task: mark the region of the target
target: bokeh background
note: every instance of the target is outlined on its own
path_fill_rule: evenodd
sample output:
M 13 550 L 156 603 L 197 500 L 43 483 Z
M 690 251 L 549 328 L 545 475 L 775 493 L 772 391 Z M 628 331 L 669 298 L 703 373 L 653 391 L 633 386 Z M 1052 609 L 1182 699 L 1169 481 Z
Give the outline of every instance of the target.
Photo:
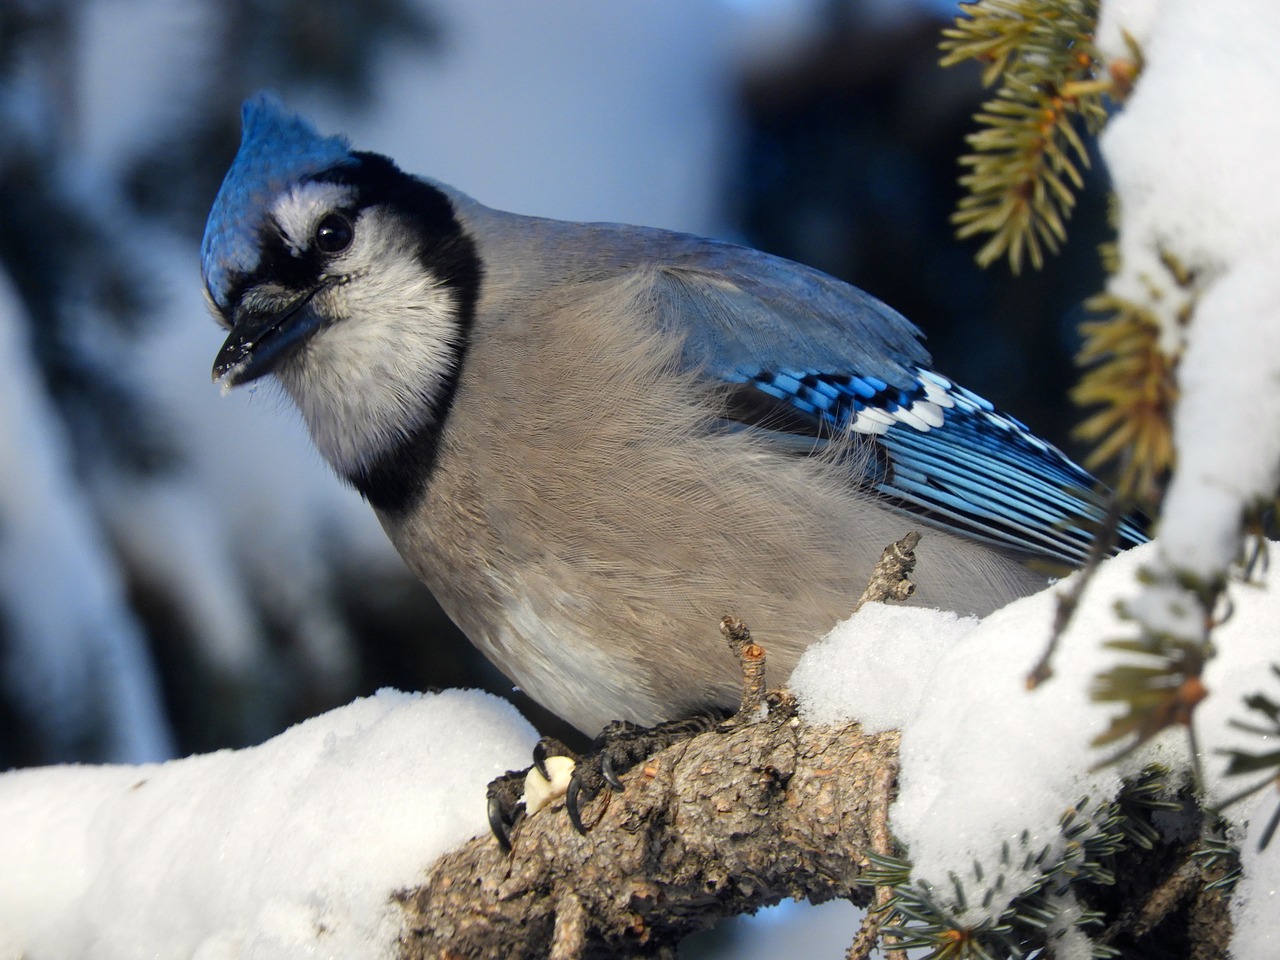
M 1068 449 L 1076 415 L 1066 400 L 1082 300 L 1102 284 L 1096 246 L 1106 233 L 1102 184 L 1085 190 L 1067 249 L 1042 272 L 1012 278 L 1003 265 L 981 272 L 948 224 L 969 118 L 984 96 L 975 70 L 937 67 L 939 31 L 955 9 L 941 0 L 555 0 L 0 0 L 0 768 L 74 761 L 139 762 L 259 742 L 294 722 L 381 687 L 478 686 L 520 698 L 458 635 L 390 549 L 369 510 L 325 470 L 295 415 L 270 384 L 220 397 L 208 374 L 222 336 L 201 303 L 198 248 L 206 212 L 238 143 L 239 102 L 267 86 L 318 125 L 499 207 L 558 218 L 638 222 L 727 238 L 815 265 L 874 292 L 924 328 L 937 366 Z M 538 726 L 563 734 L 553 719 L 520 700 Z

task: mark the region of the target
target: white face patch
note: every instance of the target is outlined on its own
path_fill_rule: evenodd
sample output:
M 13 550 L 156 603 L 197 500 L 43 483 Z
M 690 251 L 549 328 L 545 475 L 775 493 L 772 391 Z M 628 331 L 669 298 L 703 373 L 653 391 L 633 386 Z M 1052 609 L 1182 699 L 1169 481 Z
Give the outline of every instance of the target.
M 309 181 L 292 187 L 278 198 L 271 208 L 271 214 L 280 228 L 287 246 L 294 256 L 300 255 L 310 244 L 317 225 L 322 218 L 336 209 L 353 205 L 355 197 L 354 188 L 338 184 Z
M 339 473 L 350 474 L 428 423 L 433 400 L 440 395 L 452 370 L 462 333 L 457 312 L 456 293 L 425 268 L 418 256 L 416 236 L 384 207 L 364 209 L 355 223 L 352 245 L 329 263 L 334 282 L 314 298 L 312 306 L 331 321 L 275 372 L 297 404 L 320 451 Z

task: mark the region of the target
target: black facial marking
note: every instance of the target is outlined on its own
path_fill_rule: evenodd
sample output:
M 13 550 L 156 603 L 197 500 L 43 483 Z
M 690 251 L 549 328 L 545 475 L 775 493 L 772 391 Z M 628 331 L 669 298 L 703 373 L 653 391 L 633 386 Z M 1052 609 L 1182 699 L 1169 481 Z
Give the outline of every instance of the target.
M 271 221 L 261 228 L 259 238 L 259 261 L 252 272 L 234 279 L 228 301 L 233 305 L 238 303 L 248 289 L 261 284 L 269 283 L 300 291 L 310 289 L 317 285 L 328 264 L 328 256 L 311 244 L 298 255 L 293 253 L 279 228 Z
M 258 234 L 260 258 L 253 271 L 231 276 L 225 307 L 218 306 L 224 322 L 229 326 L 236 306 L 251 287 L 267 283 L 301 291 L 314 289 L 330 268 L 332 257 L 348 247 L 355 234 L 359 210 L 383 204 L 403 215 L 403 224 L 416 235 L 419 262 L 454 294 L 456 336 L 451 338 L 452 362 L 433 390 L 424 382 L 421 399 L 428 415 L 424 424 L 346 478 L 378 511 L 403 515 L 420 501 L 430 480 L 467 351 L 484 272 L 474 242 L 464 232 L 447 195 L 439 189 L 402 171 L 387 157 L 358 151 L 351 155 L 356 160 L 316 175 L 312 180 L 354 187 L 355 200 L 321 219 L 307 247 L 298 254 L 291 250 L 278 225 L 269 218 Z
M 433 392 L 424 384 L 422 398 L 430 414 L 425 424 L 358 470 L 351 472 L 346 478 L 378 511 L 402 515 L 410 511 L 424 494 L 435 465 L 439 445 L 448 418 L 467 351 L 482 279 L 482 268 L 474 242 L 463 231 L 448 197 L 436 187 L 401 172 L 391 160 L 376 154 L 356 153 L 359 163 L 331 170 L 316 179 L 356 187 L 359 208 L 382 204 L 408 214 L 406 222 L 417 235 L 420 263 L 454 293 L 457 330 L 450 367 Z

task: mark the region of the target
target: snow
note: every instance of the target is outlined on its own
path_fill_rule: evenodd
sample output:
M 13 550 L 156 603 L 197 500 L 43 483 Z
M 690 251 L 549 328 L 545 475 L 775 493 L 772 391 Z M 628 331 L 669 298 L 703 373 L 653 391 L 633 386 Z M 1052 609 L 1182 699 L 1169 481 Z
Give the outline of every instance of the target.
M 1160 324 L 1164 351 L 1181 358 L 1177 373 L 1180 396 L 1173 424 L 1178 466 L 1166 494 L 1148 583 L 1126 607 L 1149 628 L 1195 639 L 1203 632 L 1204 613 L 1178 581 L 1180 573 L 1211 583 L 1225 576 L 1241 549 L 1241 512 L 1274 499 L 1280 474 L 1280 192 L 1274 188 L 1275 158 L 1280 150 L 1280 116 L 1273 107 L 1280 47 L 1280 7 L 1241 0 L 1204 4 L 1189 0 L 1103 0 L 1097 34 L 1100 51 L 1110 63 L 1134 59 L 1126 34 L 1140 46 L 1143 65 L 1134 92 L 1104 132 L 1100 146 L 1120 202 L 1120 269 L 1109 285 L 1110 292 L 1148 308 Z M 1274 660 L 1275 610 L 1261 617 L 1273 602 L 1245 588 L 1232 588 L 1235 616 L 1211 636 L 1218 654 L 1205 673 L 1212 695 L 1197 711 L 1212 801 L 1238 788 L 1217 776 L 1223 759 L 1214 751 L 1243 738 L 1226 724 L 1241 713 L 1239 696 L 1266 685 L 1265 664 Z M 1257 835 L 1275 803 L 1275 790 L 1267 790 L 1268 801 L 1232 812 L 1242 823 L 1255 805 L 1258 814 L 1242 844 L 1245 876 L 1232 901 L 1236 960 L 1260 960 L 1277 955 L 1276 897 L 1280 884 L 1280 850 L 1257 851 Z M 1173 257 L 1191 279 L 1184 286 L 1163 263 Z M 1248 650 L 1270 635 L 1270 649 Z M 1256 736 L 1248 746 L 1256 753 L 1265 749 Z
M 1272 102 L 1280 50 L 1280 7 L 1243 0 L 1206 4 L 1190 0 L 1103 2 L 1099 32 L 1100 49 L 1109 61 L 1134 59 L 1123 34 L 1140 41 L 1144 66 L 1132 95 L 1102 133 L 1101 149 L 1120 202 L 1120 270 L 1109 283 L 1110 292 L 1149 309 L 1161 325 L 1163 350 L 1181 358 L 1178 374 L 1180 397 L 1173 425 L 1178 464 L 1163 507 L 1154 585 L 1131 606 L 1152 628 L 1197 637 L 1202 619 L 1183 591 L 1171 584 L 1178 570 L 1206 579 L 1222 576 L 1239 549 L 1241 510 L 1275 495 L 1280 470 L 1280 272 L 1280 194 L 1274 188 L 1274 158 L 1280 150 L 1280 117 Z M 1163 261 L 1170 256 L 1189 272 L 1191 283 L 1183 287 Z
M 1274 839 L 1266 851 L 1260 850 L 1257 835 L 1274 810 L 1275 798 L 1273 793 L 1266 802 L 1255 804 L 1256 817 L 1249 833 L 1241 842 L 1241 855 L 1244 878 L 1234 891 L 1231 912 L 1234 929 L 1231 944 L 1231 956 L 1236 960 L 1273 960 L 1280 952 L 1280 933 L 1277 929 L 1280 912 L 1280 852 Z
M 470 690 L 421 695 L 387 690 L 299 724 L 260 746 L 144 766 L 61 766 L 0 774 L 0 959 L 191 957 L 199 960 L 393 957 L 399 928 L 394 892 L 412 886 L 439 855 L 486 831 L 485 786 L 494 776 L 526 763 L 536 734 L 505 701 Z
M 1108 60 L 1125 59 L 1132 56 L 1130 40 L 1141 49 L 1147 48 L 1163 0 L 1104 0 L 1099 12 L 1098 26 L 1095 35 L 1095 42 L 1100 53 Z
M 927 666 L 935 663 L 981 622 L 977 619 L 940 610 L 869 603 L 822 641 L 809 648 L 794 671 L 789 684 L 798 697 L 807 718 L 814 723 L 835 724 L 855 717 L 869 733 L 901 729 L 918 714 L 923 700 L 930 695 Z
M 999 912 L 1040 877 L 1036 869 L 1001 868 L 996 859 L 1005 841 L 1019 849 L 1021 831 L 1029 831 L 1028 850 L 1064 848 L 1057 825 L 1062 814 L 1086 795 L 1100 802 L 1114 797 L 1124 780 L 1154 761 L 1185 772 L 1189 766 L 1188 738 L 1181 728 L 1168 730 L 1117 764 L 1092 769 L 1108 752 L 1090 746 L 1091 739 L 1105 729 L 1116 707 L 1089 699 L 1092 677 L 1115 663 L 1116 654 L 1102 647 L 1106 640 L 1136 636 L 1139 625 L 1117 613 L 1118 602 L 1135 592 L 1135 574 L 1152 560 L 1158 546 L 1149 543 L 1105 563 L 1089 586 L 1053 660 L 1054 678 L 1030 692 L 1024 681 L 1042 653 L 1064 583 L 1010 604 L 978 623 L 939 611 L 883 606 L 865 608 L 807 651 L 789 682 L 808 718 L 825 722 L 855 719 L 902 730 L 900 793 L 891 813 L 894 833 L 906 844 L 915 879 L 929 882 L 939 891 L 951 889 L 949 875 L 980 861 L 987 876 L 1005 873 L 1005 888 L 985 910 L 972 899 L 961 916 L 974 921 Z M 1266 664 L 1275 656 L 1275 623 L 1280 621 L 1280 568 L 1261 585 L 1235 585 L 1231 591 L 1234 614 L 1215 632 L 1220 654 L 1208 664 L 1203 680 L 1212 695 L 1198 707 L 1196 721 L 1210 804 L 1219 802 L 1245 785 L 1225 775 L 1227 747 L 1246 745 L 1256 752 L 1267 747 L 1229 727 L 1227 721 L 1242 714 L 1241 698 L 1267 688 Z M 1260 923 L 1264 938 L 1274 937 L 1275 850 L 1241 883 L 1246 922 Z M 1227 811 L 1244 823 L 1250 807 Z
M 392 892 L 410 886 L 437 856 L 485 830 L 484 786 L 493 776 L 526 762 L 535 734 L 504 701 L 471 691 L 418 695 L 385 691 L 290 729 L 262 746 L 146 766 L 55 767 L 0 774 L 0 955 L 45 960 L 91 955 L 105 960 L 149 955 L 221 958 L 391 956 L 398 928 Z M 950 871 L 979 859 L 994 873 L 993 852 L 1026 829 L 1030 847 L 1059 846 L 1057 818 L 1083 795 L 1109 799 L 1126 776 L 1155 760 L 1185 770 L 1187 736 L 1168 730 L 1121 764 L 1090 771 L 1100 754 L 1088 745 L 1115 708 L 1088 700 L 1089 679 L 1110 660 L 1101 643 L 1139 629 L 1115 610 L 1156 548 L 1147 544 L 1106 563 L 1089 586 L 1054 659 L 1055 677 L 1032 692 L 1023 680 L 1038 657 L 1064 583 L 1012 604 L 980 622 L 938 611 L 871 604 L 807 652 L 791 681 L 809 720 L 868 719 L 873 726 L 902 728 L 901 793 L 892 813 L 892 829 L 906 844 L 918 878 L 948 890 Z M 1225 778 L 1225 748 L 1249 742 L 1225 723 L 1240 712 L 1240 697 L 1275 685 L 1263 667 L 1272 654 L 1280 604 L 1280 567 L 1263 583 L 1232 588 L 1233 615 L 1217 631 L 1221 652 L 1204 673 L 1211 695 L 1196 714 L 1211 804 L 1242 786 Z M 1229 810 L 1244 830 L 1245 872 L 1234 906 L 1239 960 L 1273 956 L 1277 856 L 1256 853 L 1256 835 L 1275 798 Z M 990 905 L 993 913 L 1037 879 L 1033 871 L 1006 870 L 1006 897 Z M 1088 943 L 1073 929 L 1064 956 L 1086 955 Z M 1078 908 L 1064 897 L 1064 918 Z

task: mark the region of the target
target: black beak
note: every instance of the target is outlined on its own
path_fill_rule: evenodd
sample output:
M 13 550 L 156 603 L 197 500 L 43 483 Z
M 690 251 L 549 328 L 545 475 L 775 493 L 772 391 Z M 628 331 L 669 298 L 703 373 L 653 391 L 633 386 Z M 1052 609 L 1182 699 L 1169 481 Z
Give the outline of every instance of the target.
M 311 300 L 328 285 L 322 284 L 293 298 L 281 297 L 276 304 L 255 305 L 237 310 L 231 332 L 216 356 L 212 370 L 213 381 L 227 389 L 251 382 L 271 372 L 284 360 L 295 352 L 315 332 L 327 321 L 311 307 Z

